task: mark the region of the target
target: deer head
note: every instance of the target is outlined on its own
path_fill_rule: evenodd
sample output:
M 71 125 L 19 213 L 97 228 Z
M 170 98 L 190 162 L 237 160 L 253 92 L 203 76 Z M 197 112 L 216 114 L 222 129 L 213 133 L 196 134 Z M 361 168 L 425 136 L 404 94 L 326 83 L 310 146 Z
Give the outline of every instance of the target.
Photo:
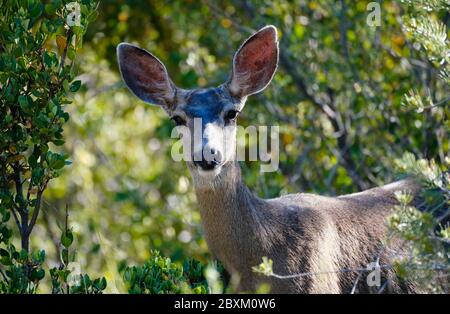
M 243 107 L 248 96 L 262 91 L 270 82 L 276 70 L 278 61 L 278 45 L 277 32 L 275 26 L 266 26 L 247 39 L 238 50 L 234 56 L 231 74 L 228 80 L 220 86 L 211 88 L 187 90 L 179 88 L 172 82 L 163 63 L 153 55 L 145 50 L 127 43 L 121 43 L 117 48 L 120 71 L 126 86 L 138 97 L 145 102 L 161 106 L 176 124 L 180 127 L 183 138 L 184 149 L 192 153 L 187 163 L 192 174 L 210 178 L 217 177 L 224 165 L 235 159 L 236 135 L 236 120 Z

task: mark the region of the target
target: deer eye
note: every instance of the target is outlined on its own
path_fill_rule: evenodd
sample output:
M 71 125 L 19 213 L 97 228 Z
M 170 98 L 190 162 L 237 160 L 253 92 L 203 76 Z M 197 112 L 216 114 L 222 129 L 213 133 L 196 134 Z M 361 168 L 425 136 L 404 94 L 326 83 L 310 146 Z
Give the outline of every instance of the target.
M 175 124 L 178 126 L 185 125 L 186 123 L 186 122 L 182 117 L 178 116 L 174 116 L 170 118 L 175 122 Z
M 230 111 L 226 112 L 225 117 L 227 120 L 232 120 L 236 119 L 237 115 L 238 115 L 239 111 L 233 110 L 228 110 Z

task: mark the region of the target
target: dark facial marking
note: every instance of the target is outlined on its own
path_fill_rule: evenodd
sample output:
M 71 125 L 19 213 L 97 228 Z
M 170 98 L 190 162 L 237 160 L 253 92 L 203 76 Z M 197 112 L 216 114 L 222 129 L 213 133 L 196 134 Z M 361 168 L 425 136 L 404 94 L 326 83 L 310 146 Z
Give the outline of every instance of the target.
M 226 95 L 220 88 L 211 88 L 204 90 L 197 90 L 193 92 L 189 95 L 185 109 L 186 114 L 192 117 L 197 118 L 202 118 L 204 124 L 220 119 L 222 111 L 226 106 L 232 103 L 232 99 Z

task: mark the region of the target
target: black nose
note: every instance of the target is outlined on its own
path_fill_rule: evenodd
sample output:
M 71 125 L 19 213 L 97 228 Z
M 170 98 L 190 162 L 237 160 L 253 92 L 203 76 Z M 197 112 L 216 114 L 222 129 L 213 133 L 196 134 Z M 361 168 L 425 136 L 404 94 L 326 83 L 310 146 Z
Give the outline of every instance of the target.
M 204 170 L 212 170 L 217 167 L 222 163 L 222 154 L 218 151 L 215 149 L 211 148 L 209 154 L 205 154 L 202 152 L 200 152 L 194 155 L 194 164 L 199 167 L 200 167 Z

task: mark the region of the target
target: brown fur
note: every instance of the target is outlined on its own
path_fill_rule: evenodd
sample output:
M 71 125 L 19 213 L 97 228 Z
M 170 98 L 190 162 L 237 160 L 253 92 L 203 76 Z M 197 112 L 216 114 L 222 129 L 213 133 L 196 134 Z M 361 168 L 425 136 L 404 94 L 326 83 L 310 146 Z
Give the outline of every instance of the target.
M 411 180 L 404 181 L 354 194 L 334 198 L 308 194 L 289 195 L 269 200 L 260 199 L 251 193 L 242 181 L 240 170 L 232 148 L 236 147 L 236 119 L 227 122 L 227 137 L 227 142 L 217 140 L 225 131 L 226 112 L 241 112 L 248 96 L 261 91 L 269 84 L 276 70 L 278 59 L 278 42 L 276 28 L 268 25 L 250 37 L 235 54 L 231 76 L 226 83 L 216 88 L 189 91 L 177 88 L 170 80 L 164 65 L 154 56 L 141 48 L 125 43 L 120 44 L 117 49 L 120 70 L 125 82 L 132 92 L 146 102 L 160 105 L 170 116 L 182 119 L 193 135 L 194 118 L 202 118 L 205 126 L 201 131 L 208 134 L 201 142 L 203 146 L 197 149 L 202 155 L 204 147 L 223 153 L 220 162 L 215 160 L 215 172 L 209 170 L 209 175 L 200 175 L 199 168 L 192 160 L 187 162 L 195 185 L 207 242 L 211 251 L 224 265 L 229 272 L 240 275 L 239 289 L 243 291 L 254 291 L 262 282 L 268 282 L 273 293 L 349 293 L 358 277 L 358 272 L 338 272 L 344 270 L 364 268 L 379 257 L 381 265 L 392 264 L 392 259 L 382 245 L 387 233 L 385 220 L 396 203 L 394 191 L 408 190 L 416 196 L 420 187 Z M 251 267 L 260 264 L 263 255 L 273 260 L 275 274 L 290 275 L 300 273 L 311 273 L 314 275 L 285 279 L 262 276 L 252 272 Z M 415 291 L 411 284 L 398 282 L 390 269 L 385 269 L 382 276 L 390 280 L 386 292 L 410 292 Z M 357 292 L 371 292 L 364 277 L 357 285 Z
M 252 194 L 242 181 L 238 163 L 227 163 L 221 173 L 211 185 L 196 185 L 196 192 L 201 211 L 206 240 L 211 251 L 223 264 L 230 273 L 238 273 L 240 277 L 239 289 L 243 291 L 254 291 L 260 283 L 269 282 L 273 293 L 349 293 L 358 275 L 354 272 L 334 273 L 288 279 L 268 278 L 252 272 L 251 267 L 260 264 L 262 256 L 266 256 L 273 260 L 275 274 L 285 275 L 308 272 L 324 272 L 367 267 L 381 253 L 380 265 L 392 263 L 381 250 L 383 241 L 386 237 L 386 228 L 385 219 L 397 202 L 394 195 L 394 191 L 407 190 L 417 194 L 419 186 L 411 180 L 406 180 L 382 187 L 372 189 L 359 193 L 336 197 L 327 197 L 304 193 L 290 195 L 268 200 L 261 199 Z M 392 271 L 383 271 L 383 277 L 391 279 L 388 292 L 413 292 L 413 286 L 399 286 Z M 358 285 L 358 292 L 370 292 L 364 277 Z

